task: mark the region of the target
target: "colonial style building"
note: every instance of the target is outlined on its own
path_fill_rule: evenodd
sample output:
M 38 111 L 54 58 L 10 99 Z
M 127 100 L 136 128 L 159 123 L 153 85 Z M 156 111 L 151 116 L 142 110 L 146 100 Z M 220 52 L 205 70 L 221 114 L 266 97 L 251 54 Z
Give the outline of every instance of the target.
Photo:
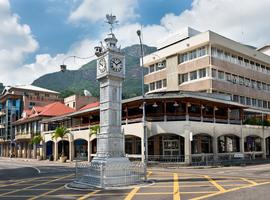
M 148 157 L 150 161 L 159 161 L 169 159 L 180 162 L 189 163 L 206 155 L 211 158 L 221 158 L 230 156 L 235 153 L 256 157 L 264 157 L 269 156 L 269 148 L 270 128 L 256 125 L 251 125 L 247 124 L 250 118 L 256 118 L 258 115 L 266 120 L 266 114 L 262 114 L 259 110 L 251 115 L 246 112 L 247 106 L 231 101 L 230 96 L 219 94 L 212 94 L 193 92 L 156 92 L 145 96 L 144 98 L 140 97 L 124 100 L 122 104 L 122 129 L 125 136 L 125 150 L 129 157 L 136 159 L 141 158 L 144 151 L 143 122 L 142 104 L 145 102 L 146 108 L 146 120 L 148 143 Z M 48 156 L 52 153 L 57 159 L 60 142 L 52 139 L 51 134 L 57 126 L 63 125 L 69 128 L 70 132 L 65 138 L 64 144 L 70 160 L 81 158 L 90 160 L 96 151 L 96 136 L 90 134 L 89 127 L 99 124 L 99 103 L 92 103 L 78 111 L 68 114 L 48 119 L 42 121 L 43 127 L 43 134 L 45 143 L 44 148 L 44 157 Z
M 14 138 L 15 140 L 15 132 L 14 127 L 11 123 L 21 118 L 22 113 L 24 109 L 30 109 L 34 106 L 43 106 L 49 104 L 53 102 L 59 101 L 58 97 L 59 93 L 51 90 L 49 90 L 31 85 L 22 85 L 18 86 L 11 86 L 5 87 L 0 97 L 0 156 L 11 156 L 12 153 L 14 153 L 15 145 Z
M 40 135 L 42 130 L 40 122 L 45 119 L 69 113 L 74 112 L 74 109 L 70 108 L 59 102 L 55 102 L 44 106 L 35 106 L 30 110 L 24 110 L 22 115 L 23 117 L 12 124 L 15 128 L 15 140 L 16 144 L 14 153 L 16 157 L 23 158 L 36 158 L 37 156 L 37 150 L 40 150 L 35 146 L 37 145 L 32 144 L 32 140 L 36 135 Z

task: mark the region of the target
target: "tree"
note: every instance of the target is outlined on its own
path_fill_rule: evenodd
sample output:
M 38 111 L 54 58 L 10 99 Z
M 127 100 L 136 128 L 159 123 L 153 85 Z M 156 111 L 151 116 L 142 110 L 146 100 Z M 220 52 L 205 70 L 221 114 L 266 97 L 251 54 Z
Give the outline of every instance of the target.
M 61 138 L 62 144 L 62 150 L 61 155 L 63 158 L 64 154 L 64 141 L 63 139 L 66 135 L 67 134 L 70 132 L 66 127 L 63 126 L 57 127 L 52 135 L 52 139 L 58 140 L 56 139 Z
M 93 135 L 97 135 L 98 134 L 100 130 L 100 126 L 98 125 L 94 125 L 96 126 L 90 126 L 89 131 L 90 129 L 90 137 Z
M 41 135 L 39 134 L 40 135 L 35 135 L 31 140 L 31 144 L 37 145 L 40 144 L 41 141 L 43 141 L 43 139 Z M 41 154 L 37 155 L 40 156 L 40 155 Z

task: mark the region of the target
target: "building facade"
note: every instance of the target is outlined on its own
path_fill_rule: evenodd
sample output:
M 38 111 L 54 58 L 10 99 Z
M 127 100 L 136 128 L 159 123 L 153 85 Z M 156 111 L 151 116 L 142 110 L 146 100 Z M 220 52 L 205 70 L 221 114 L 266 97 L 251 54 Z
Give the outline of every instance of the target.
M 256 49 L 224 37 L 211 31 L 201 33 L 189 28 L 182 34 L 178 34 L 164 42 L 157 51 L 144 57 L 144 66 L 148 68 L 148 73 L 145 77 L 145 82 L 149 88 L 149 92 L 164 91 L 197 91 L 201 92 L 226 94 L 230 95 L 233 101 L 255 108 L 270 110 L 270 57 L 267 53 L 267 48 Z
M 30 109 L 34 106 L 43 106 L 59 100 L 58 95 L 60 94 L 57 92 L 38 87 L 30 85 L 22 85 L 20 86 L 9 86 L 4 89 L 0 97 L 0 156 L 10 156 L 14 153 L 15 147 L 15 130 L 12 124 L 14 122 L 21 118 L 22 113 L 24 109 Z
M 266 121 L 267 115 L 253 109 L 252 115 L 246 111 L 247 106 L 237 103 L 231 101 L 229 96 L 218 94 L 209 94 L 193 92 L 160 92 L 146 95 L 144 99 L 140 97 L 124 100 L 122 104 L 122 130 L 125 136 L 125 151 L 131 159 L 142 159 L 144 151 L 143 121 L 142 105 L 145 101 L 146 109 L 146 120 L 148 143 L 148 157 L 149 161 L 158 161 L 171 160 L 184 163 L 191 163 L 206 156 L 210 159 L 219 159 L 232 156 L 237 153 L 247 157 L 258 158 L 265 158 L 269 156 L 269 148 L 270 128 L 266 126 L 252 125 L 248 124 L 248 118 L 260 116 Z M 87 159 L 90 161 L 96 152 L 96 136 L 90 134 L 89 127 L 99 124 L 99 103 L 89 104 L 85 109 L 65 115 L 48 119 L 42 121 L 44 129 L 43 135 L 45 143 L 44 148 L 44 157 L 50 156 L 48 152 L 53 154 L 55 158 L 59 157 L 58 152 L 58 147 L 61 143 L 60 140 L 55 141 L 51 138 L 51 134 L 58 125 L 66 126 L 71 131 L 65 138 L 65 148 L 69 153 L 68 159 Z

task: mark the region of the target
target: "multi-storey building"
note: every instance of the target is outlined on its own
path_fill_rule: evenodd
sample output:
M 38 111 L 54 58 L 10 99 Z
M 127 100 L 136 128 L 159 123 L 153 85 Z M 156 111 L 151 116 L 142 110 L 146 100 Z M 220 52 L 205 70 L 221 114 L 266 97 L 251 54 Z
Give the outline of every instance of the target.
M 229 39 L 211 31 L 201 33 L 188 27 L 184 32 L 168 39 L 159 46 L 157 51 L 149 55 L 144 57 L 144 66 L 148 68 L 148 73 L 145 77 L 145 82 L 149 87 L 149 92 L 164 91 L 197 91 L 211 93 L 221 93 L 230 95 L 233 101 L 255 108 L 266 109 L 270 109 L 270 64 L 269 48 L 265 47 L 258 50 L 254 48 Z
M 55 102 L 44 106 L 35 106 L 30 110 L 24 110 L 22 116 L 24 116 L 12 124 L 15 128 L 15 133 L 16 149 L 14 153 L 16 157 L 29 158 L 36 158 L 38 149 L 36 145 L 32 145 L 31 141 L 35 135 L 40 135 L 42 130 L 40 122 L 45 119 L 69 113 L 74 112 L 75 110 L 59 102 Z
M 34 106 L 43 106 L 59 100 L 58 96 L 58 92 L 53 91 L 31 85 L 23 85 L 19 86 L 9 86 L 4 89 L 0 97 L 0 156 L 11 156 L 15 148 L 15 141 L 14 143 L 15 136 L 15 132 L 12 123 L 20 118 L 22 113 L 24 109 L 30 109 Z
M 77 110 L 81 109 L 81 108 L 90 103 L 92 103 L 98 101 L 98 98 L 91 96 L 85 96 L 75 95 L 71 95 L 71 96 L 64 98 L 64 104 L 69 107 L 74 109 Z

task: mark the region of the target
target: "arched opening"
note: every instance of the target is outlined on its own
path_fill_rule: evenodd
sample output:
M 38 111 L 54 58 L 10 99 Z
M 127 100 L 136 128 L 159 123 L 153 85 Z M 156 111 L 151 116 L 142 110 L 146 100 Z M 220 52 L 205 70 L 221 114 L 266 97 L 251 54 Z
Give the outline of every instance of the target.
M 244 145 L 245 152 L 251 152 L 262 151 L 262 138 L 261 138 L 258 136 L 247 136 L 246 138 L 245 136 Z
M 125 135 L 125 153 L 128 154 L 141 154 L 141 138 L 136 136 L 130 135 Z
M 266 141 L 266 147 L 265 145 L 266 149 L 266 156 L 269 157 L 270 157 L 270 137 L 267 137 L 265 143 Z
M 227 153 L 236 152 L 240 152 L 240 138 L 238 136 L 230 134 L 231 135 L 223 135 L 219 137 L 218 138 L 218 153 Z
M 53 153 L 54 142 L 53 141 L 49 141 L 47 142 L 46 143 L 46 159 L 49 159 L 50 156 L 53 156 L 54 151 Z
M 58 142 L 58 157 L 59 159 L 61 155 L 64 154 L 64 156 L 68 157 L 66 158 L 69 159 L 69 142 L 65 140 L 62 140 Z M 64 152 L 61 151 L 64 150 Z M 63 149 L 62 147 L 63 145 Z
M 192 150 L 192 154 L 196 154 L 209 153 L 213 153 L 213 148 L 212 137 L 210 135 L 206 134 L 197 134 L 193 136 L 193 141 L 191 142 Z
M 185 161 L 184 156 L 185 155 L 184 148 L 185 141 L 184 137 L 174 134 L 160 134 L 150 137 L 148 140 L 148 158 L 150 162 L 151 160 L 156 161 L 177 162 L 183 162 Z
M 75 159 L 86 160 L 88 159 L 88 144 L 87 140 L 82 139 L 78 139 L 74 141 L 74 155 Z

